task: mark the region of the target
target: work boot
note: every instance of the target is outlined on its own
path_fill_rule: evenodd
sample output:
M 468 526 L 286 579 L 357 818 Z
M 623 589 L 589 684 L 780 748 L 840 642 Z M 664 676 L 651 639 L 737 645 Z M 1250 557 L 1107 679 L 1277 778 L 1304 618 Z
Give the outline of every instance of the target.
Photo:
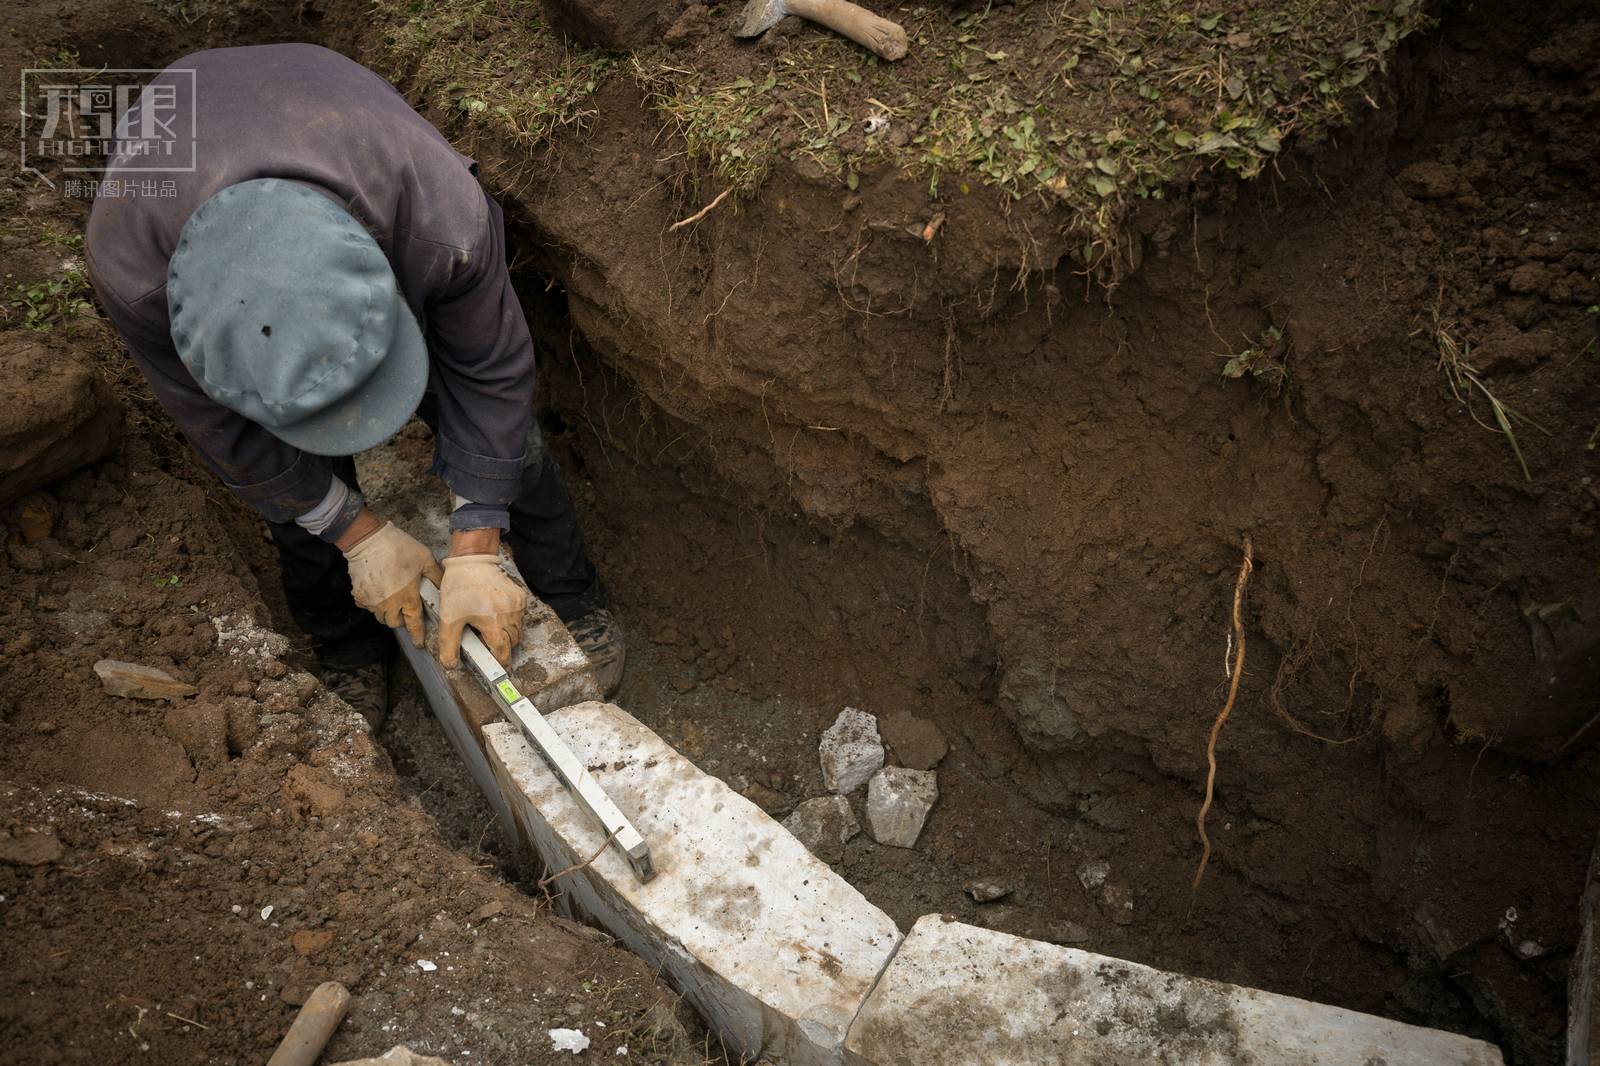
M 386 663 L 382 661 L 370 665 L 352 669 L 324 668 L 322 681 L 327 690 L 341 699 L 369 722 L 372 734 L 376 736 L 386 720 L 388 709 L 388 692 Z
M 625 647 L 623 635 L 611 611 L 605 608 L 598 608 L 567 625 L 573 639 L 589 658 L 604 698 L 609 699 L 620 686 L 625 660 Z

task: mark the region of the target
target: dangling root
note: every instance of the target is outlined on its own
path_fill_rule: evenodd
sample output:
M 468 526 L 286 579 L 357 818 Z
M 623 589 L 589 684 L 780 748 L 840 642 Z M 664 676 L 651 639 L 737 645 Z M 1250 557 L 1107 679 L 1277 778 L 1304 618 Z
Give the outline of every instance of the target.
M 1239 687 L 1245 655 L 1245 638 L 1241 617 L 1241 608 L 1246 585 L 1253 568 L 1251 539 L 1246 535 L 1243 542 L 1243 562 L 1237 579 L 1232 610 L 1233 635 L 1236 649 L 1231 675 L 1230 691 L 1224 707 L 1216 719 L 1211 732 L 1207 752 L 1209 768 L 1204 802 L 1197 816 L 1196 824 L 1204 850 L 1191 891 L 1191 903 L 1205 871 L 1211 849 L 1205 826 L 1206 817 L 1212 801 L 1216 771 L 1215 748 L 1220 731 L 1234 704 Z

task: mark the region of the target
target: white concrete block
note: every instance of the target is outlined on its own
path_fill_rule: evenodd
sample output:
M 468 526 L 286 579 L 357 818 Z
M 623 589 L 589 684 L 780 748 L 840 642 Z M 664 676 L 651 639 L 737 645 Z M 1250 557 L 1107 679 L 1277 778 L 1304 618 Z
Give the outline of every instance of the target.
M 869 783 L 866 811 L 869 832 L 878 843 L 905 848 L 914 847 L 938 793 L 935 772 L 888 766 L 874 774 Z
M 831 793 L 846 794 L 868 780 L 884 763 L 884 752 L 875 717 L 852 707 L 845 707 L 832 726 L 823 732 L 819 749 L 824 785 Z
M 665 975 L 735 1052 L 806 1066 L 838 1064 L 849 1025 L 900 938 L 894 923 L 751 802 L 697 768 L 619 707 L 590 701 L 550 714 L 547 719 L 648 842 L 658 873 L 650 883 L 640 884 L 613 848 L 600 849 L 605 838 L 513 727 L 499 722 L 484 729 L 490 761 L 513 815 L 553 872 L 575 865 L 600 852 L 593 864 L 556 881 L 560 907 L 605 929 Z
M 1290 1066 L 1503 1066 L 1500 1051 L 1488 1043 L 1276 994 L 1162 972 L 1141 965 L 970 926 L 931 915 L 920 919 L 877 985 L 848 1036 L 846 1061 L 883 1066 L 938 1064 L 942 1066 L 1107 1066 L 1231 1066 L 1245 1063 Z

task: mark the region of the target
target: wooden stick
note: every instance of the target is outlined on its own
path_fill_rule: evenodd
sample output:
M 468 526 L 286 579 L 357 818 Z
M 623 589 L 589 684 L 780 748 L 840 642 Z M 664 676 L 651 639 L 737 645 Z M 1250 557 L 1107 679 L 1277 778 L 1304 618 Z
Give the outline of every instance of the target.
M 1232 612 L 1233 634 L 1237 645 L 1228 698 L 1224 707 L 1214 722 L 1207 749 L 1209 769 L 1204 802 L 1197 816 L 1197 827 L 1204 849 L 1191 891 L 1191 906 L 1194 892 L 1198 888 L 1208 861 L 1211 848 L 1205 829 L 1205 820 L 1212 802 L 1216 769 L 1215 748 L 1220 731 L 1235 702 L 1245 659 L 1245 639 L 1241 616 L 1242 601 L 1246 585 L 1253 568 L 1251 539 L 1246 535 L 1243 542 L 1244 559 L 1236 582 Z
M 674 231 L 698 221 L 719 204 L 732 190 L 731 186 L 717 196 L 712 202 L 695 214 L 670 226 L 668 232 Z
M 327 982 L 318 986 L 310 995 L 281 1043 L 268 1061 L 267 1066 L 313 1066 L 348 1010 L 350 995 L 342 985 L 335 982 Z

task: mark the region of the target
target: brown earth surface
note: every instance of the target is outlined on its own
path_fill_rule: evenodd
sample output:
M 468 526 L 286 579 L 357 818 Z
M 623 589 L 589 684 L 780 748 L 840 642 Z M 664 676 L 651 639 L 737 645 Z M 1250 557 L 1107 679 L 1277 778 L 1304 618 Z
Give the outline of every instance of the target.
M 638 86 L 607 84 L 588 125 L 537 157 L 426 103 L 422 110 L 478 159 L 513 223 L 520 282 L 543 358 L 538 408 L 629 636 L 630 670 L 617 702 L 778 816 L 821 791 L 816 739 L 844 705 L 932 721 L 951 748 L 938 766 L 941 795 L 916 850 L 851 841 L 836 867 L 904 927 L 927 911 L 1192 974 L 1251 985 L 1496 1040 L 1515 1064 L 1558 1063 L 1578 892 L 1597 824 L 1594 752 L 1549 756 L 1574 725 L 1542 710 L 1523 608 L 1573 597 L 1595 572 L 1600 253 L 1596 158 L 1600 31 L 1582 5 L 1445 5 L 1438 31 L 1408 44 L 1350 130 L 1299 146 L 1272 177 L 1244 186 L 1207 172 L 1132 213 L 1121 281 L 1108 291 L 1067 257 L 1059 210 L 973 187 L 930 205 L 925 184 L 869 171 L 859 186 L 777 165 L 756 196 L 724 203 L 691 228 L 667 230 L 713 200 Z M 185 751 L 194 722 L 99 695 L 88 668 L 103 656 L 161 666 L 200 687 L 194 706 L 270 696 L 215 640 L 262 599 L 290 638 L 260 526 L 192 460 L 103 325 L 86 321 L 69 339 L 99 358 L 130 411 L 130 438 L 116 457 L 46 489 L 55 527 L 0 570 L 7 829 L 53 829 L 62 855 L 38 866 L 0 866 L 0 926 L 13 967 L 0 990 L 12 1062 L 49 1047 L 118 1062 L 159 1025 L 163 1061 L 259 1061 L 293 1011 L 281 1000 L 315 974 L 353 974 L 364 1004 L 335 1051 L 365 1054 L 403 1040 L 539 1061 L 541 1026 L 594 1017 L 592 987 L 657 995 L 655 983 L 473 866 L 530 879 L 508 840 L 485 843 L 484 810 L 410 690 L 383 736 L 399 774 L 350 720 L 311 697 L 268 750 L 229 757 Z M 149 66 L 211 44 L 330 38 L 385 71 L 382 33 L 334 9 L 325 18 L 217 7 L 202 35 L 152 14 L 136 33 L 112 15 L 18 18 L 7 62 L 68 46 Z M 84 205 L 13 180 L 6 285 L 48 275 L 72 249 L 36 234 L 81 232 Z M 1254 547 L 1241 696 L 1220 739 L 1206 879 L 1192 895 L 1207 736 L 1226 696 L 1230 605 L 1245 535 Z M 478 961 L 460 987 L 528 1041 L 496 1046 L 409 964 L 436 934 Z M 668 38 L 667 59 L 743 74 L 766 47 Z M 1498 399 L 1545 430 L 1512 420 L 1525 474 L 1479 387 L 1438 367 L 1453 342 Z M 933 243 L 900 239 L 899 230 L 940 208 L 949 217 Z M 295 954 L 292 932 L 335 930 L 327 957 Z M 573 997 L 559 1014 L 511 995 L 508 984 Z M 980 878 L 1010 891 L 981 905 L 962 890 Z M 491 898 L 509 909 L 483 929 L 469 916 Z M 360 788 L 323 778 L 344 763 L 359 767 Z M 1264 373 L 1221 376 L 1242 352 Z

